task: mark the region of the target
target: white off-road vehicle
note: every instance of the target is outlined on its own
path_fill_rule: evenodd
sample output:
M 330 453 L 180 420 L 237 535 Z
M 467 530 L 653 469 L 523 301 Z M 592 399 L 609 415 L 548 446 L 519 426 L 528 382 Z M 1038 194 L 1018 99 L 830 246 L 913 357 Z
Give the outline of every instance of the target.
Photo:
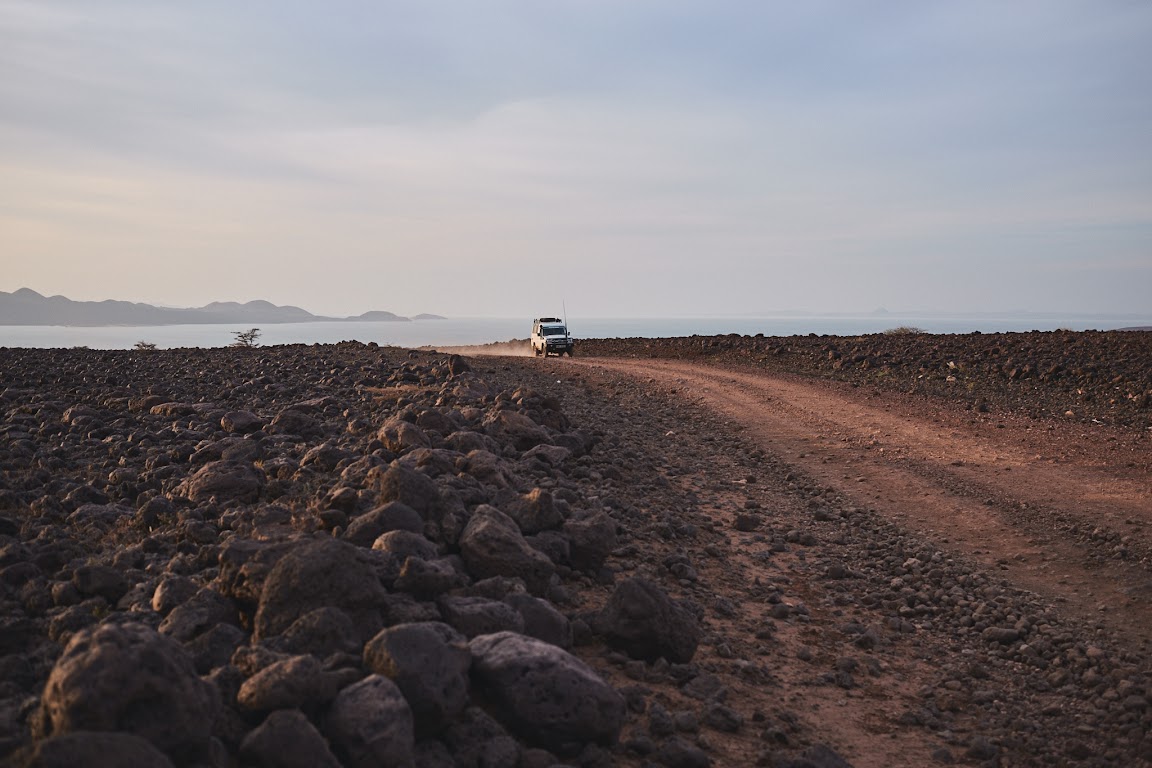
M 534 320 L 530 340 L 534 355 L 545 357 L 551 354 L 560 355 L 567 353 L 570 357 L 573 355 L 574 343 L 563 319 L 551 317 L 543 317 Z

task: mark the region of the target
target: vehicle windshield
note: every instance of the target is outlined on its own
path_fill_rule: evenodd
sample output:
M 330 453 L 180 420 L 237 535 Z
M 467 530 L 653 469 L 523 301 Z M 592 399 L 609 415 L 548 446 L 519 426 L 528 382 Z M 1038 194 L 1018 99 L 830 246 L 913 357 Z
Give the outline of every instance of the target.
M 551 336 L 565 336 L 566 334 L 565 327 L 561 325 L 548 325 L 546 326 L 541 326 L 541 335 L 546 337 Z

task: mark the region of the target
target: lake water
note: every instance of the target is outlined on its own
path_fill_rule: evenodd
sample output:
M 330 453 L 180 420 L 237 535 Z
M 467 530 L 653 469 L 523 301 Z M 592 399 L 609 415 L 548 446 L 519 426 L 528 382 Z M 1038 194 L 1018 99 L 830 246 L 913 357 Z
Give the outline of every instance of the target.
M 783 315 L 762 317 L 688 318 L 570 318 L 571 331 L 575 338 L 668 337 L 734 333 L 752 335 L 783 336 L 808 334 L 855 335 L 880 332 L 899 326 L 914 326 L 935 333 L 1002 332 L 1068 329 L 1105 329 L 1152 324 L 1152 316 L 1059 315 L 844 315 Z M 260 345 L 332 343 L 350 340 L 402 347 L 469 345 L 528 338 L 532 322 L 523 318 L 454 318 L 405 322 L 321 322 L 261 325 Z M 96 349 L 128 349 L 141 340 L 161 347 L 226 347 L 234 341 L 234 333 L 248 329 L 243 323 L 222 325 L 119 326 L 103 327 L 37 326 L 0 326 L 0 347 L 86 347 Z

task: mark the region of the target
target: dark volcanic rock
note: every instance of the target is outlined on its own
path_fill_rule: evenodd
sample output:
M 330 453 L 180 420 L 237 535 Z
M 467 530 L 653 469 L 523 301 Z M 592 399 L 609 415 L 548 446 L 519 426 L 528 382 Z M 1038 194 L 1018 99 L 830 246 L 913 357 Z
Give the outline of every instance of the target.
M 283 632 L 302 616 L 318 608 L 333 606 L 347 613 L 363 636 L 375 635 L 382 623 L 380 609 L 386 593 L 367 553 L 352 545 L 331 538 L 302 542 L 280 559 L 265 580 L 254 624 L 255 639 L 267 638 Z
M 192 655 L 197 672 L 203 675 L 228 664 L 237 648 L 248 642 L 249 636 L 244 630 L 231 624 L 221 623 L 211 628 L 184 644 Z
M 260 599 L 268 576 L 279 561 L 285 554 L 303 545 L 299 541 L 287 540 L 274 542 L 258 541 L 242 538 L 233 538 L 222 545 L 218 554 L 219 570 L 215 585 L 219 592 L 240 604 L 254 608 Z
M 355 670 L 327 671 L 313 655 L 300 655 L 277 661 L 264 668 L 244 682 L 238 692 L 237 703 L 244 709 L 255 711 L 300 708 L 327 703 L 333 699 L 341 686 L 349 682 L 348 673 L 356 676 Z
M 293 709 L 273 711 L 261 725 L 248 734 L 239 748 L 241 758 L 262 768 L 340 768 L 340 764 L 329 749 L 327 742 L 302 712 Z
M 533 534 L 559 527 L 563 522 L 564 518 L 556 506 L 552 495 L 549 491 L 539 488 L 535 488 L 526 495 L 508 505 L 504 511 L 517 523 L 524 534 Z
M 677 737 L 671 739 L 661 746 L 654 756 L 657 762 L 667 768 L 709 768 L 712 764 L 711 758 L 700 748 L 682 738 Z
M 379 536 L 387 532 L 400 530 L 420 533 L 424 532 L 424 518 L 407 504 L 393 501 L 373 509 L 353 519 L 349 524 L 343 536 L 344 540 L 359 546 L 370 547 Z
M 264 427 L 265 421 L 250 411 L 232 411 L 225 414 L 221 419 L 221 426 L 225 431 L 234 433 L 247 434 L 260 430 Z
M 511 410 L 501 410 L 487 417 L 484 423 L 485 431 L 491 436 L 502 442 L 509 442 L 518 450 L 524 451 L 530 449 L 539 444 L 549 442 L 549 434 L 546 429 L 535 422 L 525 414 Z
M 300 462 L 301 467 L 305 467 L 322 472 L 332 472 L 346 459 L 351 459 L 353 454 L 332 443 L 328 442 L 310 449 L 305 453 Z
M 369 470 L 365 479 L 365 486 L 379 492 L 379 500 L 382 504 L 391 501 L 397 501 L 413 509 L 426 520 L 437 520 L 443 511 L 443 501 L 434 481 L 416 470 L 400 465 L 394 464 L 386 468 L 376 467 Z
M 85 565 L 74 570 L 72 582 L 81 595 L 88 596 L 99 596 L 114 604 L 128 591 L 129 585 L 121 571 L 110 566 L 98 565 Z
M 530 591 L 536 594 L 543 594 L 554 571 L 553 563 L 545 555 L 534 549 L 526 542 L 515 522 L 494 507 L 482 504 L 474 513 L 461 535 L 459 544 L 462 557 L 471 574 L 478 578 L 497 576 L 517 576 L 523 578 Z
M 434 622 L 400 624 L 383 630 L 364 646 L 364 664 L 370 671 L 386 676 L 395 682 L 411 707 L 421 731 L 434 731 L 462 712 L 469 702 L 468 675 L 472 660 L 471 652 L 464 637 L 446 624 Z
M 439 603 L 445 621 L 455 629 L 469 638 L 504 631 L 523 632 L 524 620 L 516 610 L 503 602 L 482 597 L 448 596 L 442 598 Z
M 190 599 L 172 609 L 159 628 L 160 632 L 182 642 L 188 641 L 205 631 L 221 623 L 236 623 L 237 619 L 236 609 L 232 602 L 214 590 L 205 587 Z
M 372 544 L 372 549 L 389 553 L 393 555 L 401 562 L 411 557 L 427 560 L 435 560 L 440 555 L 437 546 L 420 534 L 404 530 L 394 530 L 380 535 Z
M 409 450 L 419 448 L 431 448 L 431 442 L 426 433 L 419 427 L 414 424 L 399 418 L 395 418 L 384 424 L 378 432 L 377 436 L 384 446 L 396 454 L 401 454 Z
M 319 421 L 304 410 L 291 407 L 283 410 L 275 416 L 270 425 L 271 430 L 277 433 L 307 438 L 319 436 L 322 432 Z
M 590 742 L 609 744 L 615 741 L 623 724 L 625 707 L 624 698 L 581 661 L 554 645 L 510 632 L 475 637 L 470 644 L 474 659 L 473 676 L 485 695 L 498 705 L 497 714 L 511 730 L 526 740 L 552 750 L 564 750 Z
M 296 620 L 281 634 L 272 638 L 266 643 L 269 647 L 282 652 L 296 654 L 310 653 L 321 659 L 335 653 L 359 653 L 362 641 L 355 625 L 345 612 L 335 607 L 325 606 L 308 612 Z
M 436 597 L 460 585 L 466 578 L 453 567 L 452 562 L 445 558 L 430 560 L 410 556 L 404 562 L 394 584 L 396 590 L 410 593 L 419 598 L 427 599 Z
M 512 593 L 502 599 L 520 614 L 524 623 L 523 633 L 566 650 L 571 648 L 573 640 L 572 630 L 568 618 L 558 611 L 550 602 L 530 595 Z
M 694 655 L 699 641 L 697 617 L 670 599 L 658 585 L 640 578 L 632 578 L 619 583 L 595 622 L 596 629 L 610 646 L 622 650 L 635 658 L 653 661 L 661 657 L 677 663 L 688 663 Z
M 198 678 L 188 653 L 177 643 L 140 624 L 107 624 L 77 633 L 53 668 L 42 698 L 38 738 L 80 731 L 123 731 L 144 737 L 179 765 L 191 764 L 206 756 L 217 705 L 214 687 Z
M 221 501 L 233 499 L 249 503 L 257 500 L 265 485 L 264 473 L 249 463 L 236 461 L 221 460 L 211 462 L 205 465 L 182 484 L 179 492 L 193 502 L 208 501 L 214 497 Z
M 616 524 L 612 518 L 601 510 L 569 520 L 563 525 L 563 531 L 570 543 L 570 553 L 569 557 L 571 565 L 578 570 L 595 573 L 603 566 L 607 558 L 617 545 Z
M 11 765 L 26 768 L 139 768 L 173 768 L 173 762 L 149 741 L 130 733 L 114 732 L 78 731 L 42 740 L 15 757 Z
M 414 730 L 412 710 L 398 687 L 385 676 L 374 674 L 341 691 L 327 713 L 323 730 L 328 737 L 334 751 L 348 768 L 377 768 L 382 765 L 410 768 L 414 767 Z
M 151 604 L 153 609 L 162 615 L 166 615 L 175 608 L 193 597 L 199 590 L 195 582 L 185 576 L 173 575 L 164 576 L 157 586 L 152 598 Z
M 438 736 L 450 750 L 449 765 L 467 768 L 481 768 L 485 766 L 520 766 L 522 749 L 503 726 L 482 709 L 474 706 L 467 709 Z

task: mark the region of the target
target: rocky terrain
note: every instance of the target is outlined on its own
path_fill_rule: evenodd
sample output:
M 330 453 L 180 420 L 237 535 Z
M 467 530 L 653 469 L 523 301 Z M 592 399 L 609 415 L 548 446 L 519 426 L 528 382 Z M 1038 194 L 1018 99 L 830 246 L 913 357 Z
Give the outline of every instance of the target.
M 1152 333 L 1140 331 L 1034 332 L 1027 333 L 965 334 L 889 333 L 847 337 L 822 336 L 756 337 L 738 335 L 660 339 L 603 339 L 582 341 L 579 346 L 581 356 L 631 356 L 745 364 L 771 371 L 785 371 L 963 401 L 977 410 L 1006 409 L 1040 417 L 1057 417 L 1142 427 L 1152 426 Z
M 0 758 L 13 765 L 190 766 L 696 766 L 1143 765 L 1152 760 L 1147 650 L 1073 616 L 949 547 L 856 504 L 664 386 L 568 361 L 482 358 L 344 345 L 169 351 L 0 350 L 0 709 Z M 728 356 L 753 365 L 785 358 L 847 375 L 872 375 L 850 339 L 724 339 L 585 342 L 579 353 L 639 354 Z M 1075 376 L 1148 393 L 1138 345 L 1111 369 L 1106 358 Z M 1102 416 L 1135 424 L 1144 412 L 1136 399 L 1103 404 L 1104 386 L 1087 388 Z M 1056 390 L 1060 371 L 1023 378 Z M 1005 408 L 978 385 L 964 396 Z M 903 352 L 898 372 L 931 355 Z M 929 386 L 953 385 L 933 369 Z

